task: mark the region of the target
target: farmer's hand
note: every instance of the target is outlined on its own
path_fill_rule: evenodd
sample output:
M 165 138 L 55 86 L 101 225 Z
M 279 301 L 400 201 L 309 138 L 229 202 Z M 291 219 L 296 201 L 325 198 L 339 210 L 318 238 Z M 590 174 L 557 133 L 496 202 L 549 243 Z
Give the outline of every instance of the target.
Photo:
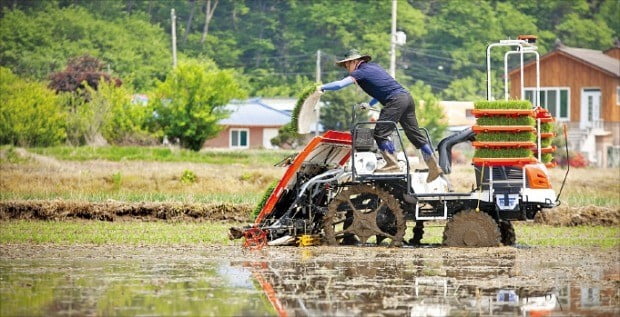
M 359 104 L 358 103 L 358 108 L 361 110 L 368 110 L 371 106 L 370 107 L 369 103 L 364 102 Z

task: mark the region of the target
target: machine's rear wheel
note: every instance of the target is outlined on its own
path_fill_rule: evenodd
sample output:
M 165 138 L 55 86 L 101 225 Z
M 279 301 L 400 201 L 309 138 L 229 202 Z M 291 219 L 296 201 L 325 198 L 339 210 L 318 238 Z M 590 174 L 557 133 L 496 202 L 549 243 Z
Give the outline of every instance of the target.
M 499 223 L 499 228 L 501 235 L 501 243 L 506 246 L 513 246 L 516 242 L 516 236 L 514 228 L 511 222 L 507 220 L 501 220 Z
M 366 243 L 374 235 L 378 245 L 385 239 L 390 239 L 390 246 L 402 246 L 406 225 L 403 211 L 398 200 L 392 195 L 380 188 L 368 185 L 354 185 L 344 189 L 333 200 L 328 207 L 328 211 L 324 218 L 324 231 L 326 241 L 331 245 L 349 244 L 353 241 L 360 243 Z
M 493 218 L 484 212 L 478 212 L 474 210 L 466 210 L 458 213 L 451 219 L 448 222 L 444 230 L 443 239 L 443 245 L 451 247 L 490 247 L 499 246 L 501 237 L 498 225 Z

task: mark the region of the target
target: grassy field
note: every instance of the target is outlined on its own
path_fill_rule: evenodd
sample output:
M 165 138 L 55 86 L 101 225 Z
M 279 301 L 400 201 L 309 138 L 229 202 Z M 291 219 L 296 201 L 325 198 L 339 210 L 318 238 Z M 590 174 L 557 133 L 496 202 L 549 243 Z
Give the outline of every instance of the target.
M 608 168 L 572 168 L 569 172 L 565 187 L 562 192 L 560 198 L 562 203 L 574 207 L 588 206 L 591 205 L 603 207 L 616 207 L 620 206 L 620 169 Z M 456 191 L 469 191 L 475 183 L 475 178 L 472 167 L 468 165 L 457 165 L 453 167 L 453 172 L 449 177 L 455 187 Z M 556 167 L 549 170 L 552 187 L 558 193 L 562 184 L 563 179 L 566 173 L 566 169 Z
M 578 247 L 595 247 L 616 248 L 620 247 L 620 228 L 616 227 L 594 226 L 557 227 L 546 225 L 522 222 L 513 222 L 517 239 L 517 245 L 522 246 Z M 444 227 L 429 225 L 424 229 L 425 233 L 422 242 L 437 244 L 442 242 L 442 238 Z M 405 238 L 406 241 L 412 234 L 409 229 Z
M 183 150 L 169 156 L 156 153 L 168 153 L 169 149 L 145 148 L 140 153 L 139 148 L 73 148 L 63 147 L 25 150 L 3 147 L 0 151 L 0 174 L 3 180 L 0 184 L 0 199 L 37 199 L 50 200 L 55 199 L 89 201 L 97 202 L 111 200 L 134 202 L 149 201 L 246 203 L 256 204 L 266 187 L 281 177 L 285 169 L 272 166 L 292 153 L 287 151 L 243 151 L 237 152 L 213 151 L 196 153 Z M 118 159 L 124 151 L 137 153 L 129 158 Z M 33 154 L 33 152 L 45 153 L 50 155 Z
M 256 204 L 269 184 L 281 177 L 285 169 L 272 166 L 289 155 L 291 151 L 267 150 L 237 151 L 223 151 L 217 150 L 194 152 L 178 149 L 139 147 L 68 147 L 36 148 L 24 150 L 4 146 L 0 148 L 0 199 L 56 199 L 90 201 L 102 201 L 111 200 L 135 202 L 146 201 L 211 202 Z M 575 168 L 570 171 L 567 182 L 561 197 L 563 203 L 574 207 L 591 205 L 606 207 L 620 207 L 620 169 Z M 458 191 L 469 191 L 475 183 L 473 169 L 469 164 L 453 166 L 453 173 L 449 176 Z M 564 169 L 554 168 L 550 170 L 552 186 L 558 191 L 565 173 Z M 195 176 L 187 180 L 187 174 Z
M 130 146 L 122 147 L 116 146 L 94 147 L 85 146 L 83 147 L 55 146 L 57 147 L 35 148 L 30 148 L 29 151 L 40 155 L 49 156 L 59 160 L 83 161 L 96 160 L 105 160 L 117 162 L 122 161 L 170 162 L 181 162 L 215 164 L 222 165 L 226 164 L 259 165 L 271 166 L 286 156 L 294 153 L 293 151 L 275 150 L 246 150 L 242 151 L 220 150 L 205 150 L 198 152 L 184 149 L 161 147 L 146 147 Z
M 231 223 L 209 222 L 198 223 L 184 222 L 173 223 L 167 222 L 140 222 L 136 221 L 122 222 L 80 221 L 35 221 L 13 220 L 0 222 L 0 243 L 62 244 L 67 245 L 75 244 L 172 245 L 188 245 L 211 244 L 220 245 L 239 244 L 240 239 L 233 242 L 229 241 L 226 235 L 229 227 L 237 225 Z M 580 247 L 600 247 L 617 249 L 620 245 L 620 228 L 614 227 L 591 226 L 569 227 L 554 227 L 543 225 L 515 222 L 515 228 L 518 245 L 527 246 Z M 423 242 L 436 244 L 441 243 L 443 226 L 427 226 L 425 230 Z M 412 231 L 408 229 L 408 236 L 404 239 L 409 239 Z
M 217 222 L 205 222 L 201 223 L 185 222 L 172 223 L 168 222 L 142 222 L 138 221 L 122 222 L 88 221 L 34 221 L 17 220 L 0 222 L 0 243 L 65 244 L 98 244 L 149 245 L 181 245 L 214 244 L 224 245 L 230 243 L 227 237 L 228 228 L 236 224 Z

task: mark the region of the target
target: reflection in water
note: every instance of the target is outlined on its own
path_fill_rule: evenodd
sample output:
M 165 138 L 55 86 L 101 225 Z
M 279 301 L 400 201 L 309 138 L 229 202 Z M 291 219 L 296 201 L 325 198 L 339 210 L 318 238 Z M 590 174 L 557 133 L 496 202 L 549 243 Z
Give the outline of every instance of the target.
M 182 258 L 164 254 L 147 254 L 114 258 L 98 256 L 80 257 L 69 256 L 8 259 L 0 257 L 0 316 L 96 315 L 217 316 L 382 316 L 512 315 L 538 316 L 550 313 L 554 315 L 620 315 L 618 285 L 609 282 L 608 272 L 595 265 L 582 274 L 591 275 L 587 282 L 576 283 L 568 279 L 564 271 L 544 268 L 544 275 L 540 274 L 541 267 L 533 265 L 530 259 L 519 259 L 517 250 L 471 254 L 466 251 L 436 250 L 427 256 L 425 251 L 398 250 L 377 248 L 335 248 L 311 249 L 274 248 L 261 253 L 238 253 L 219 260 L 219 254 L 200 255 L 181 253 Z
M 273 316 L 274 312 L 269 303 L 253 283 L 250 273 L 247 269 L 229 266 L 226 262 L 203 263 L 198 261 L 177 263 L 169 259 L 159 262 L 154 259 L 150 261 L 62 261 L 30 260 L 10 261 L 0 261 L 0 297 L 2 301 L 0 308 L 0 316 L 95 315 L 99 316 L 120 315 L 147 315 L 168 316 L 177 315 L 236 316 L 241 315 L 264 316 Z
M 320 259 L 297 262 L 286 261 L 258 262 L 237 262 L 232 265 L 249 268 L 264 289 L 280 316 L 360 316 L 370 314 L 380 316 L 425 316 L 476 315 L 491 316 L 506 315 L 539 316 L 551 314 L 556 315 L 591 315 L 614 316 L 619 314 L 617 287 L 610 286 L 603 290 L 598 288 L 584 292 L 582 287 L 571 286 L 570 281 L 556 278 L 553 287 L 541 287 L 536 285 L 516 286 L 511 284 L 510 277 L 515 274 L 515 254 L 495 258 L 429 259 L 419 258 L 405 262 L 392 259 L 368 259 L 364 261 L 324 261 Z M 581 292 L 581 298 L 569 295 L 572 292 Z

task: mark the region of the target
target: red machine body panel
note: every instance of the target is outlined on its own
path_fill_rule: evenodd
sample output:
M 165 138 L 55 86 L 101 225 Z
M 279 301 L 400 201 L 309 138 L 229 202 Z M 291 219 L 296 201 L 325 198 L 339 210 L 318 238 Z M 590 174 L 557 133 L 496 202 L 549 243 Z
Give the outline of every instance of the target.
M 332 131 L 328 131 L 322 136 L 315 136 L 295 158 L 273 191 L 257 217 L 255 221 L 255 225 L 260 225 L 264 218 L 270 214 L 286 188 L 293 184 L 295 180 L 297 171 L 301 168 L 304 163 L 320 162 L 324 164 L 334 163 L 341 166 L 345 165 L 349 158 L 351 153 L 351 147 L 352 141 L 351 134 L 347 132 Z

